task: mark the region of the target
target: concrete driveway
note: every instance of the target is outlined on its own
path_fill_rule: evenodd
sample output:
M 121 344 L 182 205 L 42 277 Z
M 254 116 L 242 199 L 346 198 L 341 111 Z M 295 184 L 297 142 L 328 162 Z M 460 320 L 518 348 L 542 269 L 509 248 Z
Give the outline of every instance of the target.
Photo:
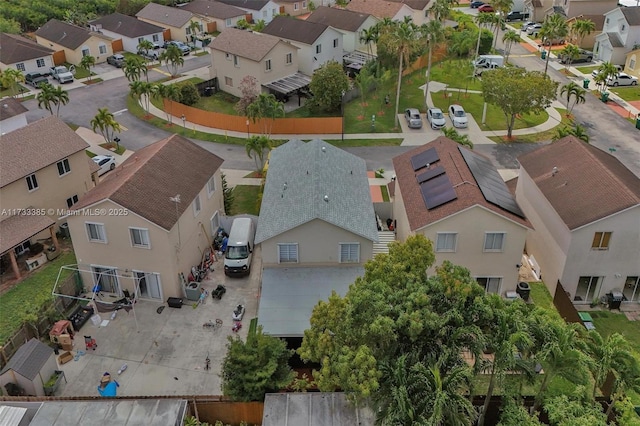
M 211 292 L 221 282 L 228 290 L 221 300 L 207 299 L 205 304 L 194 309 L 189 303 L 180 309 L 168 307 L 165 302 L 139 301 L 135 308 L 136 323 L 133 312 L 118 311 L 117 317 L 105 327 L 96 327 L 90 320 L 75 337 L 74 355 L 85 350 L 83 336 L 89 335 L 96 339 L 98 345 L 96 351 L 88 351 L 77 359 L 60 366 L 65 373 L 68 383 L 58 391 L 58 396 L 98 396 L 97 387 L 103 372 L 109 372 L 119 383 L 118 395 L 190 395 L 199 394 L 218 395 L 222 394 L 220 377 L 221 365 L 226 354 L 227 337 L 236 335 L 232 330 L 232 312 L 238 304 L 245 304 L 246 310 L 239 336 L 245 340 L 251 319 L 256 317 L 260 287 L 261 258 L 259 246 L 255 253 L 250 276 L 243 278 L 229 278 L 224 275 L 222 259 L 214 263 L 215 270 L 204 282 L 204 287 Z M 204 323 L 218 318 L 223 320 L 222 328 L 214 330 L 202 328 Z M 208 355 L 211 360 L 211 370 L 205 371 L 205 359 Z M 128 369 L 118 377 L 117 371 L 126 362 Z M 156 311 L 159 306 L 166 306 L 159 315 Z M 109 319 L 110 313 L 103 313 L 101 319 Z

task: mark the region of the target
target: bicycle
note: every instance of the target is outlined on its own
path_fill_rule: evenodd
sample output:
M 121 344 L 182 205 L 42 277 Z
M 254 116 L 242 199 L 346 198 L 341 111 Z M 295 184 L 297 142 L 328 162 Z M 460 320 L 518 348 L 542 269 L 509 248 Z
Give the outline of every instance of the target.
M 219 328 L 222 328 L 223 322 L 224 321 L 220 319 L 216 319 L 215 322 L 210 320 L 203 324 L 203 328 L 210 329 L 212 329 L 214 331 Z

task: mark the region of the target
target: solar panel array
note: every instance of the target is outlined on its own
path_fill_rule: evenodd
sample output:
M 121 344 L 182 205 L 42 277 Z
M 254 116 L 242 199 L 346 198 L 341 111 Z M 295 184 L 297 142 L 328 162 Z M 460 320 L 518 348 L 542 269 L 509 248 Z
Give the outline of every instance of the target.
M 475 179 L 486 201 L 502 208 L 514 214 L 523 218 L 525 217 L 502 178 L 489 160 L 459 146 L 458 148 Z
M 430 149 L 415 155 L 411 157 L 411 162 L 414 172 L 430 164 L 432 164 L 439 160 L 438 154 L 435 148 L 430 148 Z
M 440 175 L 420 184 L 421 193 L 426 206 L 430 210 L 444 204 L 457 198 L 455 191 L 449 178 L 445 173 Z
M 438 176 L 445 173 L 445 169 L 441 166 L 437 166 L 437 167 L 430 169 L 425 172 L 418 175 L 416 177 L 418 184 L 420 184 Z

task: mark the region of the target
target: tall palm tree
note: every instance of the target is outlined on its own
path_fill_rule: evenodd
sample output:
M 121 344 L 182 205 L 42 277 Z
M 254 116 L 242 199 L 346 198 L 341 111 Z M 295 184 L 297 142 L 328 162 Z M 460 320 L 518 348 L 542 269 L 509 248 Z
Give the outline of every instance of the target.
M 372 58 L 373 52 L 371 44 L 375 44 L 377 42 L 378 34 L 378 30 L 377 26 L 371 26 L 373 27 L 363 29 L 361 33 L 360 39 L 359 39 L 361 43 L 364 43 L 367 48 L 367 52 Z
M 568 72 L 570 67 L 574 60 L 580 56 L 580 50 L 577 46 L 572 44 L 568 44 L 567 46 L 560 51 L 560 54 L 565 63 L 565 67 Z
M 543 45 L 548 43 L 549 47 L 547 52 L 545 66 L 544 74 L 547 75 L 549 60 L 550 60 L 551 46 L 552 41 L 559 38 L 565 38 L 568 33 L 568 26 L 565 17 L 559 14 L 554 14 L 546 17 L 543 23 L 539 34 L 542 40 Z
M 503 36 L 502 40 L 505 44 L 506 62 L 508 62 L 511 50 L 514 43 L 519 43 L 521 40 L 520 36 L 517 32 L 513 30 L 508 30 L 510 31 L 505 32 Z
M 609 373 L 613 373 L 618 376 L 627 366 L 637 362 L 631 350 L 628 342 L 623 336 L 618 333 L 613 333 L 604 339 L 596 330 L 591 330 L 587 336 L 585 348 L 587 353 L 590 357 L 589 367 L 594 379 L 594 383 L 592 397 L 595 398 L 598 387 L 602 387 Z
M 69 96 L 68 92 L 64 90 L 61 86 L 54 86 L 51 92 L 53 98 L 53 102 L 56 106 L 56 116 L 59 117 L 60 106 L 68 104 L 69 100 Z
M 586 99 L 585 96 L 587 91 L 573 81 L 569 83 L 562 86 L 560 92 L 561 96 L 566 95 L 568 115 L 571 115 L 572 111 L 576 104 L 585 103 Z M 571 98 L 575 98 L 573 103 L 571 103 Z
M 492 24 L 494 19 L 492 15 L 488 13 L 480 13 L 475 17 L 475 21 L 478 26 L 478 35 L 474 60 L 476 60 L 478 56 L 482 32 L 484 28 Z
M 249 157 L 254 159 L 256 166 L 256 171 L 262 171 L 264 167 L 264 163 L 266 158 L 266 154 L 272 147 L 271 142 L 268 136 L 264 135 L 255 135 L 248 138 L 245 144 L 245 148 L 246 152 Z
M 124 64 L 122 68 L 126 78 L 129 82 L 140 80 L 141 74 L 147 76 L 147 81 L 148 81 L 146 61 L 141 58 L 136 56 L 130 56 L 125 59 Z
M 165 65 L 172 78 L 176 76 L 178 72 L 178 68 L 184 65 L 183 53 L 176 45 L 170 45 L 160 54 L 159 59 L 160 61 L 165 63 Z
M 157 89 L 157 86 L 151 83 L 136 80 L 129 84 L 130 90 L 130 95 L 135 99 L 139 101 L 142 100 L 144 105 L 145 112 L 149 115 L 150 103 L 150 98 Z
M 262 125 L 262 134 L 270 137 L 273 123 L 276 118 L 284 117 L 284 104 L 278 101 L 273 94 L 260 93 L 254 102 L 247 106 L 246 112 L 249 119 L 255 123 L 260 121 Z
M 38 102 L 38 108 L 43 108 L 50 112 L 51 115 L 53 115 L 53 105 L 55 105 L 55 98 L 53 92 L 54 86 L 47 82 L 40 85 L 41 92 L 37 94 L 36 98 Z
M 413 51 L 418 33 L 418 28 L 411 20 L 403 22 L 397 23 L 392 34 L 392 40 L 391 44 L 399 54 L 398 63 L 398 77 L 395 107 L 395 126 L 397 127 L 399 123 L 398 118 L 398 114 L 402 77 L 403 64 L 409 65 L 410 56 Z
M 20 82 L 24 82 L 24 77 L 22 73 L 16 69 L 8 68 L 3 71 L 0 70 L 0 83 L 4 88 L 11 89 L 12 97 L 16 97 L 18 84 Z
M 91 67 L 96 65 L 95 64 L 96 62 L 95 57 L 94 57 L 90 55 L 85 55 L 87 56 L 83 56 L 80 62 L 80 67 L 88 71 L 89 76 L 88 77 L 89 81 L 91 81 Z
M 154 44 L 150 41 L 146 39 L 142 39 L 137 46 L 137 52 L 139 55 L 143 55 L 144 59 L 144 63 L 146 64 L 150 61 L 150 57 L 149 52 L 153 50 L 154 48 Z M 146 72 L 145 71 L 145 76 L 147 76 L 147 80 L 148 82 L 148 77 Z
M 113 133 L 121 131 L 121 126 L 115 119 L 114 115 L 106 108 L 99 108 L 97 114 L 90 122 L 92 129 L 94 132 L 98 129 L 107 143 L 112 142 L 113 138 Z
M 444 38 L 444 28 L 441 22 L 436 20 L 431 20 L 422 26 L 421 29 L 422 33 L 426 36 L 428 43 L 428 64 L 426 74 L 426 83 L 424 101 L 424 105 L 425 111 L 428 107 L 428 103 L 427 101 L 428 97 L 432 63 L 432 56 L 433 46 L 439 42 Z
M 152 89 L 152 95 L 160 99 L 166 99 L 170 101 L 168 104 L 168 109 L 165 111 L 169 125 L 172 125 L 173 123 L 172 107 L 174 102 L 179 102 L 181 98 L 181 93 L 179 88 L 174 84 L 164 84 L 160 83 L 155 85 L 155 89 Z
M 576 45 L 581 46 L 583 41 L 585 37 L 595 31 L 595 23 L 589 19 L 577 19 L 571 26 L 571 33 L 576 39 Z
M 497 43 L 498 35 L 498 30 L 504 26 L 505 18 L 507 14 L 513 7 L 513 0 L 491 0 L 490 3 L 494 9 L 497 13 L 494 15 L 496 19 L 495 26 L 494 46 L 494 50 Z

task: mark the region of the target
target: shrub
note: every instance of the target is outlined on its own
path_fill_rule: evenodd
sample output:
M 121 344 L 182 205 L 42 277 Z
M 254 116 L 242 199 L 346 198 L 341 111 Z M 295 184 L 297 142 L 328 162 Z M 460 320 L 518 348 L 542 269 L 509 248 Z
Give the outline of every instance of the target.
M 181 103 L 190 106 L 196 104 L 200 100 L 200 96 L 196 87 L 192 82 L 186 82 L 181 85 L 180 89 L 181 99 Z

